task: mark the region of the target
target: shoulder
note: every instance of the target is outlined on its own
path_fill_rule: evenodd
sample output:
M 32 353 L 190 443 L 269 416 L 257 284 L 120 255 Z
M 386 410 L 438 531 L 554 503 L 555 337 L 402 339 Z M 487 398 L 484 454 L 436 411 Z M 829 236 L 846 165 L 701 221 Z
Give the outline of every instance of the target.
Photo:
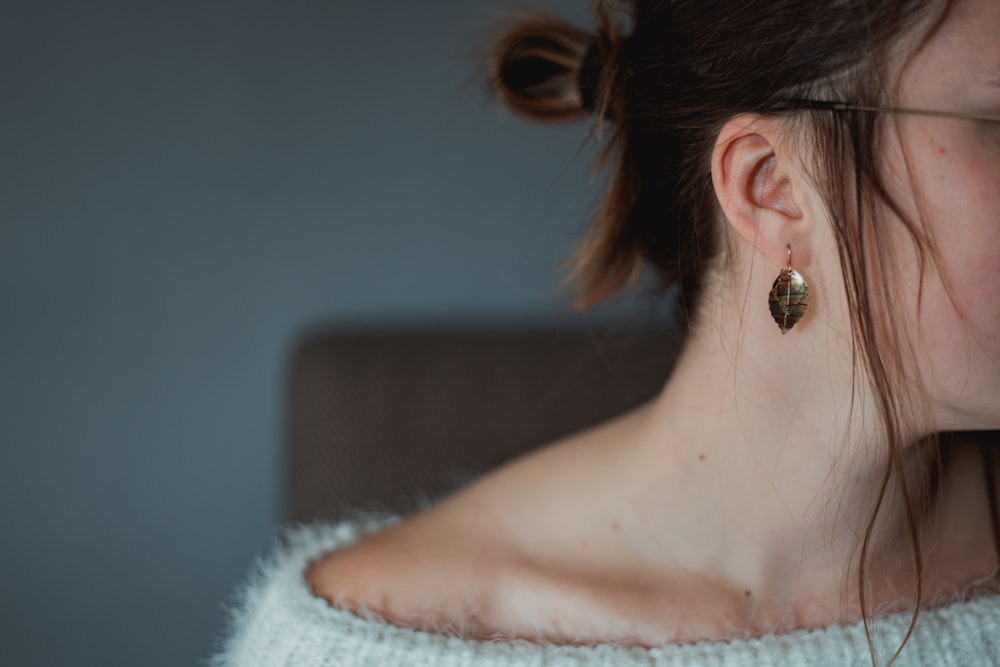
M 537 475 L 538 456 L 503 470 L 497 470 L 425 511 L 348 546 L 329 553 L 309 565 L 304 576 L 314 595 L 324 599 L 331 605 L 360 613 L 372 612 L 390 623 L 438 631 L 455 631 L 464 636 L 483 638 L 517 631 L 516 626 L 533 614 L 542 613 L 561 597 L 553 591 L 564 586 L 551 566 L 552 542 L 560 532 L 557 526 L 542 517 L 550 511 L 552 503 L 535 500 L 531 490 L 543 487 L 531 478 Z
M 599 615 L 596 609 L 607 605 L 605 554 L 592 540 L 585 550 L 588 528 L 594 521 L 612 524 L 602 516 L 609 502 L 598 491 L 608 455 L 606 427 L 595 428 L 540 448 L 495 470 L 423 512 L 341 550 L 328 554 L 309 568 L 306 577 L 315 595 L 350 611 L 370 611 L 395 624 L 437 629 L 457 626 L 464 635 L 488 637 L 497 634 L 560 636 L 552 620 L 558 618 L 562 629 L 579 625 L 570 619 Z
M 496 547 L 459 525 L 450 525 L 434 517 L 417 516 L 310 563 L 304 575 L 314 595 L 337 607 L 346 608 L 356 613 L 371 612 L 394 624 L 433 630 L 453 629 L 473 636 L 480 633 L 479 626 L 487 612 L 503 558 Z
M 541 564 L 498 542 L 488 542 L 474 532 L 452 524 L 448 535 L 438 533 L 447 527 L 419 521 L 367 539 L 346 549 L 329 554 L 308 568 L 306 578 L 314 594 L 332 605 L 358 614 L 372 612 L 391 624 L 480 639 L 500 637 L 544 638 L 549 641 L 570 640 L 579 635 L 593 636 L 593 629 L 584 627 L 594 620 L 600 599 L 573 577 Z

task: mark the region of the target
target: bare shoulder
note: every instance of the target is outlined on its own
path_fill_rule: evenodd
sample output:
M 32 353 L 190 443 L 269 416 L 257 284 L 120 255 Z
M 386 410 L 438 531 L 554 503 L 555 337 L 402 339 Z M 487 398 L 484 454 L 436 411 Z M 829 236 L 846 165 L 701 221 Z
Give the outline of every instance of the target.
M 504 559 L 495 545 L 489 544 L 458 524 L 448 525 L 444 515 L 418 516 L 311 563 L 304 575 L 314 595 L 326 599 L 330 604 L 356 612 L 370 611 L 394 624 L 435 630 L 450 629 L 471 636 L 482 634 L 493 587 Z
M 526 635 L 537 629 L 550 636 L 560 633 L 545 628 L 547 618 L 571 616 L 567 607 L 580 611 L 584 598 L 593 599 L 588 586 L 565 576 L 566 562 L 575 562 L 585 571 L 586 560 L 579 537 L 607 503 L 596 491 L 595 476 L 606 470 L 605 443 L 620 440 L 620 419 L 549 444 L 494 471 L 423 512 L 312 563 L 305 576 L 314 593 L 334 605 L 358 612 L 363 607 L 396 624 L 437 629 L 442 627 L 457 628 L 463 635 L 488 637 L 498 633 Z
M 605 592 L 547 562 L 526 557 L 523 552 L 504 543 L 483 538 L 481 534 L 460 524 L 447 525 L 443 515 L 432 515 L 427 519 L 402 524 L 398 530 L 382 533 L 313 563 L 305 575 L 314 593 L 335 606 L 358 613 L 363 610 L 372 611 L 392 624 L 483 639 L 499 636 L 558 641 L 587 637 L 595 640 L 612 639 L 635 634 L 635 627 L 613 611 L 616 601 Z

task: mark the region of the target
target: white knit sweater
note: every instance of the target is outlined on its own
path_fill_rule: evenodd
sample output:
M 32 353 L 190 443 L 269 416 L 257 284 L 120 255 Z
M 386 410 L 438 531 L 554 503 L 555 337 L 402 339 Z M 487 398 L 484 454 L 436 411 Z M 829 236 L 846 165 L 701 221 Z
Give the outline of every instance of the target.
M 209 658 L 210 667 L 486 667 L 737 667 L 787 665 L 818 667 L 870 666 L 871 655 L 862 624 L 828 626 L 820 629 L 774 634 L 754 639 L 671 644 L 653 648 L 638 648 L 621 645 L 567 646 L 516 640 L 481 641 L 394 626 L 371 615 L 365 619 L 313 595 L 303 575 L 307 564 L 324 553 L 338 549 L 392 522 L 396 517 L 370 518 L 339 522 L 285 525 L 270 553 L 256 561 L 248 578 L 233 595 L 234 603 L 227 606 L 228 631 L 217 653 Z M 895 665 L 910 667 L 945 667 L 1000 666 L 1000 595 L 988 595 L 922 611 L 914 632 Z M 880 617 L 875 624 L 879 662 L 883 665 L 899 645 L 911 619 L 909 612 Z

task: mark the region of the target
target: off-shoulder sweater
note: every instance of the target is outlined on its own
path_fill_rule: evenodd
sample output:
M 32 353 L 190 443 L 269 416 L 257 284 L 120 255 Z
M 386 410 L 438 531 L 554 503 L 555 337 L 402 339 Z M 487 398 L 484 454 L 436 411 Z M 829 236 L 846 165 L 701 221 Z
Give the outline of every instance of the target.
M 871 653 L 862 622 L 780 633 L 751 638 L 668 644 L 652 648 L 616 644 L 580 645 L 554 644 L 524 640 L 479 640 L 394 625 L 371 614 L 364 616 L 332 605 L 312 593 L 304 574 L 309 563 L 395 521 L 398 517 L 380 517 L 283 525 L 270 551 L 257 558 L 248 576 L 224 604 L 228 629 L 207 661 L 210 667 L 548 667 L 760 667 L 781 665 L 819 667 L 871 666 Z M 1000 665 L 1000 595 L 982 595 L 921 611 L 913 634 L 895 664 L 901 667 L 962 667 Z M 878 617 L 874 626 L 878 661 L 884 665 L 902 641 L 913 615 L 907 612 Z

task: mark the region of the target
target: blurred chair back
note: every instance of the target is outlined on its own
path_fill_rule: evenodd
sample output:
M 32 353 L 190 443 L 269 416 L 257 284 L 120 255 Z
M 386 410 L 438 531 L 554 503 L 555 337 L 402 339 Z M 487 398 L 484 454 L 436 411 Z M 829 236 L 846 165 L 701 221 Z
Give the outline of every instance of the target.
M 678 332 L 667 329 L 622 332 L 615 330 L 343 330 L 311 336 L 298 345 L 291 368 L 286 407 L 286 520 L 338 519 L 345 510 L 359 508 L 408 513 L 519 454 L 622 413 L 656 396 L 671 371 L 678 347 Z

